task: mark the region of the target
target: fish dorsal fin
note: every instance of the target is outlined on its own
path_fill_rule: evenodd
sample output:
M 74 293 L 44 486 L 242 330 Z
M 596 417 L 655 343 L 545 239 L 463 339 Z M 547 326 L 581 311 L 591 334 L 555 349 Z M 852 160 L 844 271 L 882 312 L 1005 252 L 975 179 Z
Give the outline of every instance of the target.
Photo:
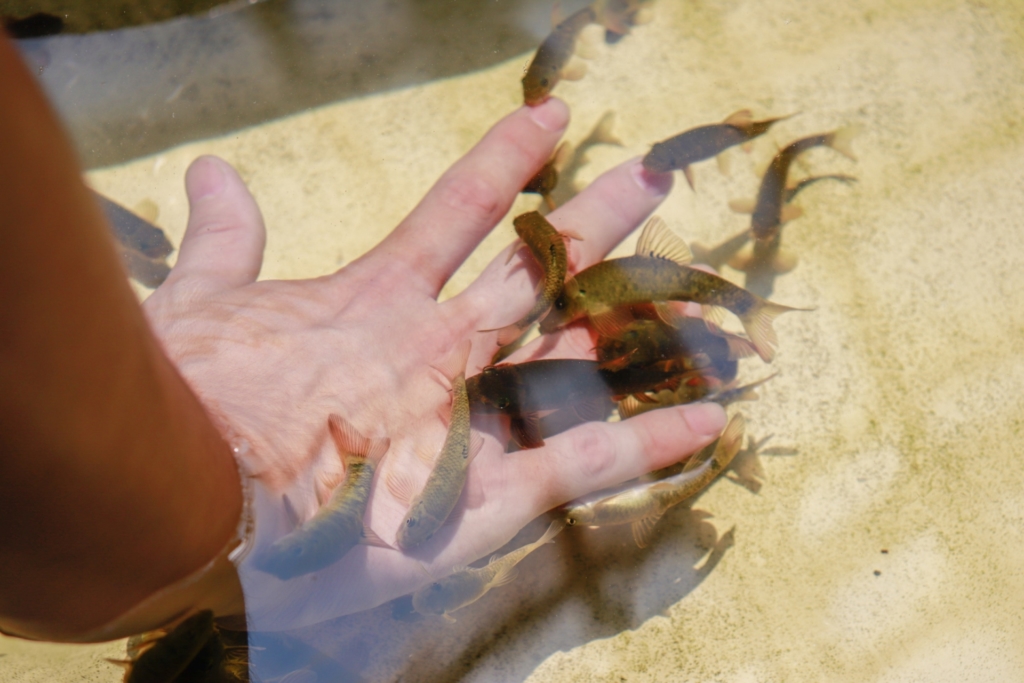
M 621 419 L 627 419 L 643 412 L 646 410 L 634 396 L 630 395 L 619 402 L 619 414 Z
M 715 442 L 707 446 L 689 459 L 683 467 L 682 472 L 690 472 L 700 467 L 711 459 L 715 452 L 716 446 L 719 440 L 716 440 Z
M 751 110 L 747 109 L 743 109 L 730 114 L 722 123 L 740 128 L 744 128 L 750 125 L 753 120 L 753 114 Z
M 648 221 L 642 231 L 637 244 L 636 255 L 640 256 L 657 257 L 668 259 L 680 265 L 687 265 L 692 262 L 692 254 L 685 241 L 669 229 L 664 220 L 657 216 L 653 216 Z
M 645 548 L 649 543 L 655 527 L 661 515 L 659 514 L 646 517 L 636 521 L 631 524 L 631 529 L 634 540 L 639 548 Z
M 394 498 L 404 505 L 408 506 L 412 500 L 416 489 L 415 484 L 410 474 L 404 470 L 390 472 L 386 478 L 386 485 L 388 490 Z

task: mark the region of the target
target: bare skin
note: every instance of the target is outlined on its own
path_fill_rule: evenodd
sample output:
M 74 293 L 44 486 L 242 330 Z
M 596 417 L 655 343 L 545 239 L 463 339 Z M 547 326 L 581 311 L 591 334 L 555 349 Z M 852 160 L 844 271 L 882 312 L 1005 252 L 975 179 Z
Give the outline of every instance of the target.
M 117 574 L 124 597 L 112 609 L 94 600 L 32 615 L 42 637 L 67 638 L 109 620 L 156 588 L 186 575 L 222 548 L 238 518 L 238 480 L 223 442 L 212 435 L 198 453 L 187 454 L 169 421 L 194 392 L 212 420 L 199 413 L 186 417 L 194 432 L 209 433 L 211 421 L 234 446 L 266 495 L 257 504 L 257 546 L 284 531 L 280 494 L 286 492 L 298 513 L 308 517 L 316 507 L 314 491 L 302 489 L 306 474 L 332 466 L 326 416 L 342 414 L 369 438 L 388 435 L 392 444 L 375 481 L 366 520 L 389 543 L 407 510 L 382 485 L 391 467 L 407 471 L 422 484 L 431 466 L 412 455 L 423 443 L 440 445 L 446 427 L 438 412 L 451 403 L 446 388 L 429 369 L 464 338 L 473 342 L 467 375 L 478 373 L 494 350 L 496 333 L 480 333 L 523 315 L 533 305 L 535 286 L 521 256 L 500 255 L 465 292 L 440 304 L 436 298 L 447 279 L 507 211 L 520 188 L 546 162 L 569 120 L 566 106 L 555 98 L 540 106 L 516 110 L 500 122 L 438 181 L 412 213 L 374 249 L 338 272 L 306 281 L 257 281 L 266 236 L 258 207 L 235 172 L 222 160 L 203 156 L 190 167 L 185 180 L 192 212 L 175 268 L 143 306 L 148 323 L 170 363 L 155 349 L 148 362 L 167 368 L 165 384 L 178 387 L 174 367 L 184 377 L 183 396 L 153 407 L 153 419 L 124 425 L 142 444 L 88 479 L 80 472 L 52 471 L 22 483 L 18 509 L 46 510 L 56 501 L 41 483 L 56 481 L 74 498 L 126 497 L 117 511 L 147 549 L 143 556 L 131 545 L 102 567 Z M 484 446 L 470 467 L 461 518 L 411 554 L 362 545 L 309 581 L 282 582 L 263 572 L 239 569 L 252 626 L 295 627 L 368 608 L 429 583 L 424 566 L 437 577 L 498 549 L 533 518 L 561 503 L 669 464 L 712 441 L 725 424 L 723 410 L 711 404 L 653 411 L 619 424 L 588 423 L 549 439 L 544 448 L 506 456 L 507 427 L 496 418 L 473 426 L 484 433 Z M 556 227 L 579 231 L 586 240 L 570 244 L 570 261 L 578 271 L 596 262 L 652 212 L 670 190 L 671 177 L 650 175 L 634 160 L 609 172 L 548 218 Z M 63 223 L 91 244 L 105 286 L 118 292 L 102 305 L 139 319 L 93 208 L 84 201 L 77 206 L 79 220 Z M 573 327 L 518 351 L 511 361 L 543 357 L 593 358 L 589 332 Z M 78 593 L 112 582 L 101 570 L 83 578 L 66 568 L 62 577 L 17 573 L 17 589 L 54 601 L 71 597 L 61 581 L 75 575 Z M 64 295 L 40 277 L 38 306 L 22 313 L 28 319 L 50 320 Z M 89 513 L 62 517 L 60 534 L 88 536 L 101 521 Z M 0 620 L 16 605 L 7 568 L 0 581 Z M 48 181 L 55 190 L 84 193 L 75 171 Z M 158 544 L 131 520 L 139 513 L 160 519 Z M 215 477 L 172 462 L 176 457 L 207 462 Z M 75 302 L 90 311 L 96 306 L 88 288 L 78 282 Z M 0 500 L 18 485 L 4 467 Z M 83 544 L 76 562 L 95 560 L 100 551 Z M 34 525 L 54 514 L 21 514 L 20 523 Z M 167 439 L 156 463 L 142 445 L 153 445 Z M 0 535 L 6 552 L 9 521 L 0 516 Z M 144 329 L 136 331 L 136 347 L 152 341 Z M 46 559 L 27 557 L 18 567 L 41 566 Z M 52 339 L 55 352 L 70 345 L 69 339 Z M 69 157 L 62 139 L 51 155 Z M 76 615 L 75 629 L 62 628 L 69 613 Z M 4 237 L 22 226 L 3 222 Z M 145 402 L 146 391 L 122 399 Z M 117 366 L 119 359 L 104 356 L 95 360 Z M 105 337 L 87 341 L 101 351 Z M 148 496 L 160 492 L 161 510 Z M 73 443 L 65 458 L 79 458 Z M 36 535 L 57 532 L 38 525 Z M 177 572 L 157 571 L 169 562 Z M 5 267 L 16 256 L 3 253 Z M 176 507 L 166 499 L 190 501 Z M 225 605 L 238 596 L 221 596 Z

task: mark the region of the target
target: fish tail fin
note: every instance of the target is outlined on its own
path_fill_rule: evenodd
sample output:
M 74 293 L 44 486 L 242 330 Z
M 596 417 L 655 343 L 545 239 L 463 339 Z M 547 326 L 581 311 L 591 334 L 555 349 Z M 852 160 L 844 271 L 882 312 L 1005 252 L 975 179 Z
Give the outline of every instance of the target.
M 589 140 L 596 144 L 605 144 L 619 146 L 623 146 L 622 142 L 613 132 L 614 125 L 616 120 L 616 115 L 614 111 L 609 110 L 604 113 L 596 125 L 593 131 L 589 137 Z
M 738 360 L 744 358 L 750 357 L 758 353 L 756 346 L 748 339 L 735 335 L 723 333 L 725 339 L 728 347 L 728 358 L 731 360 Z
M 777 344 L 777 337 L 773 327 L 773 322 L 776 317 L 788 311 L 807 310 L 790 307 L 764 300 L 760 300 L 755 307 L 740 319 L 758 354 L 766 362 L 772 362 Z
M 564 518 L 555 518 L 549 525 L 545 533 L 536 541 L 532 545 L 535 549 L 548 543 L 552 543 L 554 539 L 566 526 L 566 522 Z
M 389 437 L 370 439 L 362 435 L 349 421 L 337 414 L 331 413 L 328 419 L 328 425 L 330 434 L 342 459 L 346 464 L 351 456 L 364 458 L 376 465 L 384 456 L 390 445 Z
M 469 355 L 471 348 L 471 341 L 467 339 L 456 345 L 442 361 L 436 365 L 432 367 L 439 372 L 451 383 L 457 377 L 465 374 Z
M 852 141 L 860 132 L 863 127 L 858 124 L 853 124 L 836 130 L 830 136 L 829 146 L 850 159 L 856 162 L 857 158 L 852 149 Z

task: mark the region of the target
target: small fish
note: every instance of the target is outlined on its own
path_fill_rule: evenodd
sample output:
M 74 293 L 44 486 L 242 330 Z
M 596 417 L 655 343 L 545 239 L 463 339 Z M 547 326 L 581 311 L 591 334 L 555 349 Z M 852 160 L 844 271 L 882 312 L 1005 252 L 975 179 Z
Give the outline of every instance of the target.
M 565 243 L 567 239 L 583 240 L 578 234 L 569 231 L 559 232 L 539 212 L 533 211 L 516 217 L 513 222 L 516 232 L 521 240 L 528 248 L 544 271 L 544 281 L 538 297 L 534 305 L 526 315 L 518 321 L 499 330 L 497 342 L 500 347 L 514 342 L 537 320 L 547 312 L 560 293 L 567 273 L 567 252 Z
M 374 474 L 381 459 L 389 448 L 390 442 L 388 438 L 372 439 L 364 438 L 346 419 L 332 413 L 328 420 L 329 431 L 345 468 L 345 481 L 333 490 L 328 501 L 302 526 L 274 542 L 256 561 L 257 568 L 284 580 L 311 573 L 327 567 L 338 561 L 350 550 L 362 541 L 377 543 L 376 535 L 364 528 L 363 520 Z
M 691 188 L 694 188 L 691 164 L 719 155 L 728 148 L 745 143 L 767 132 L 774 123 L 790 117 L 781 117 L 754 122 L 750 110 L 741 110 L 727 117 L 724 122 L 696 127 L 666 140 L 654 144 L 642 161 L 644 168 L 656 173 L 665 173 L 681 169 Z
M 789 167 L 798 155 L 814 147 L 828 146 L 851 159 L 856 160 L 851 148 L 852 139 L 860 129 L 856 126 L 851 126 L 828 133 L 812 135 L 793 142 L 776 154 L 762 178 L 751 218 L 751 232 L 756 240 L 769 240 L 775 235 L 782 224 L 801 215 L 798 207 L 787 206 L 787 201 L 791 200 L 795 193 L 788 194 L 786 189 Z M 796 187 L 796 193 L 806 186 Z
M 414 609 L 421 614 L 442 616 L 449 621 L 455 621 L 450 613 L 477 601 L 491 589 L 508 584 L 517 577 L 516 565 L 538 548 L 553 541 L 554 537 L 565 527 L 565 521 L 555 520 L 538 540 L 501 556 L 494 555 L 487 565 L 480 568 L 456 567 L 451 575 L 427 585 L 414 593 L 413 598 Z
M 522 193 L 539 194 L 543 199 L 549 211 L 554 211 L 557 207 L 552 196 L 553 192 L 558 185 L 560 171 L 572 153 L 572 146 L 566 141 L 561 143 L 552 156 L 528 182 L 521 191 Z
M 767 301 L 716 275 L 688 267 L 691 257 L 689 250 L 683 241 L 669 230 L 660 218 L 654 217 L 646 225 L 640 237 L 635 256 L 603 261 L 582 271 L 565 283 L 562 293 L 540 325 L 541 333 L 550 333 L 580 318 L 587 317 L 601 335 L 614 337 L 632 320 L 625 306 L 654 302 L 681 301 L 697 302 L 703 306 L 705 318 L 717 324 L 718 308 L 725 308 L 738 316 L 760 357 L 768 363 L 773 359 L 777 340 L 771 323 L 777 315 L 796 309 Z
M 606 418 L 608 401 L 615 397 L 654 391 L 664 387 L 676 388 L 686 374 L 674 369 L 666 370 L 659 367 L 629 368 L 619 371 L 601 370 L 597 361 L 569 359 L 547 359 L 515 364 L 502 364 L 485 368 L 481 373 L 467 379 L 467 388 L 472 412 L 479 414 L 502 414 L 509 417 L 511 437 L 522 448 L 535 448 L 543 445 L 543 431 L 538 422 L 543 412 L 567 410 L 574 412 L 580 421 L 598 421 Z
M 172 270 L 165 260 L 161 258 L 150 258 L 132 248 L 122 245 L 118 245 L 118 249 L 122 262 L 130 277 L 147 288 L 154 289 L 160 286 L 166 279 Z
M 768 297 L 773 292 L 775 276 L 791 271 L 797 264 L 797 256 L 781 248 L 781 225 L 803 214 L 801 209 L 790 204 L 802 190 L 821 180 L 837 180 L 845 183 L 856 182 L 855 177 L 839 174 L 806 177 L 794 185 L 786 188 L 783 194 L 784 206 L 778 217 L 779 224 L 769 238 L 756 240 L 752 245 L 746 244 L 742 245 L 726 260 L 730 266 L 746 274 L 745 287 L 759 296 Z M 735 211 L 742 213 L 756 213 L 755 202 L 734 201 L 730 201 L 730 207 Z
M 591 6 L 587 6 L 571 15 L 556 25 L 552 31 L 539 47 L 522 80 L 524 103 L 529 106 L 536 106 L 547 100 L 555 86 L 562 79 L 577 80 L 585 74 L 585 64 L 573 58 L 577 41 L 584 28 L 597 21 L 597 14 Z
M 588 26 L 595 23 L 615 32 L 624 34 L 629 32 L 631 16 L 634 20 L 640 7 L 633 7 L 643 4 L 634 0 L 623 2 L 619 0 L 595 0 L 590 5 L 557 22 L 552 31 L 539 47 L 522 80 L 524 103 L 528 106 L 536 106 L 547 100 L 559 80 L 578 80 L 586 74 L 586 64 L 575 56 L 581 32 Z
M 134 651 L 140 653 L 130 661 L 106 660 L 126 668 L 124 683 L 171 683 L 186 669 L 211 638 L 215 637 L 215 629 L 212 610 L 204 610 L 193 615 L 181 622 L 165 635 L 155 640 L 147 649 L 141 650 L 150 642 L 144 638 L 142 644 L 134 645 Z
M 583 525 L 595 527 L 630 523 L 635 542 L 642 548 L 648 544 L 655 525 L 667 510 L 700 492 L 728 467 L 741 446 L 745 423 L 744 416 L 737 414 L 731 420 L 716 443 L 706 448 L 688 461 L 680 474 L 654 482 L 641 484 L 604 498 L 569 505 L 565 511 L 566 524 L 570 526 Z
M 482 446 L 482 437 L 471 432 L 469 400 L 466 387 L 465 371 L 471 343 L 467 340 L 453 351 L 439 369 L 450 381 L 453 395 L 449 428 L 444 443 L 421 493 L 413 497 L 414 486 L 406 473 L 393 473 L 387 480 L 388 488 L 397 499 L 409 504 L 409 509 L 397 532 L 397 545 L 403 550 L 410 550 L 430 539 L 446 520 L 459 500 L 467 475 L 469 465 Z

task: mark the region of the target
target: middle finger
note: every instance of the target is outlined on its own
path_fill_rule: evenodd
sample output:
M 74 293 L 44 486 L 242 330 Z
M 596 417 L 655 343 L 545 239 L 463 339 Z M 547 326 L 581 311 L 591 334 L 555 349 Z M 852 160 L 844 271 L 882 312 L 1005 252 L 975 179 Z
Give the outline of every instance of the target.
M 557 229 L 573 231 L 584 237 L 583 241 L 570 240 L 568 245 L 570 273 L 578 272 L 602 259 L 660 205 L 672 187 L 672 174 L 653 174 L 645 170 L 638 157 L 612 169 L 601 176 L 574 198 L 546 217 Z M 492 261 L 477 280 L 462 293 L 442 305 L 458 310 L 458 316 L 474 329 L 502 327 L 513 322 L 527 312 L 535 299 L 534 284 L 527 268 L 522 268 L 520 256 L 506 263 L 507 252 L 503 252 Z

